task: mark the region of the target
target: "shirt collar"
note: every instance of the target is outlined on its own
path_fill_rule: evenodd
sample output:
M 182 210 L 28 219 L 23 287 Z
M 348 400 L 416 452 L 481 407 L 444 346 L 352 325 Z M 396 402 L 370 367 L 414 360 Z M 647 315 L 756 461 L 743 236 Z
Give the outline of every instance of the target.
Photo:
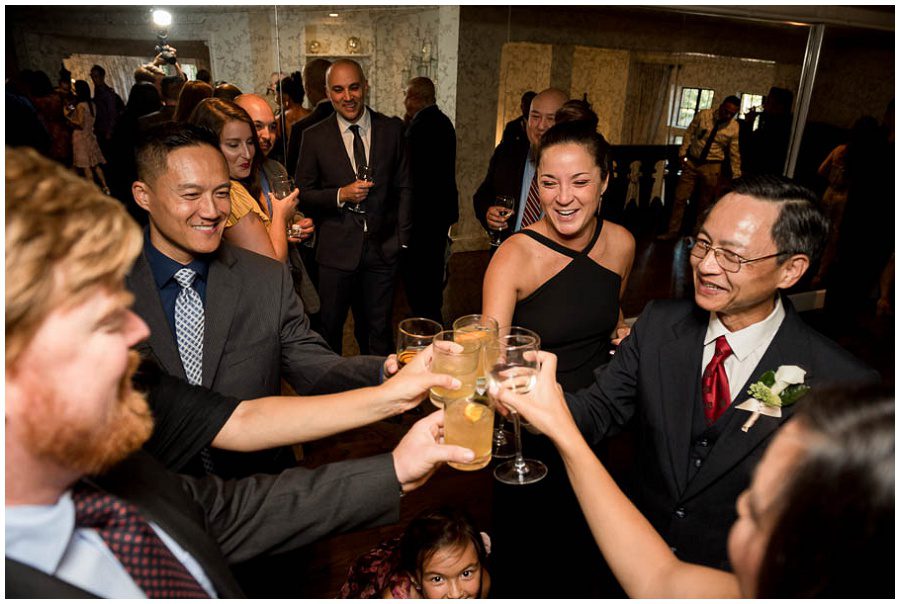
M 70 491 L 66 491 L 54 505 L 26 505 L 5 507 L 5 540 L 6 556 L 33 567 L 47 574 L 53 575 L 61 563 L 75 530 L 75 510 Z
M 371 125 L 371 116 L 368 108 L 364 105 L 362 114 L 358 120 L 352 123 L 343 118 L 339 112 L 335 111 L 335 113 L 341 132 L 347 132 L 350 126 L 355 124 L 360 127 L 360 135 L 363 136 L 369 129 Z
M 197 278 L 207 281 L 209 269 L 209 261 L 205 258 L 196 258 L 187 265 L 183 265 L 165 255 L 153 246 L 150 240 L 149 228 L 145 230 L 144 245 L 144 252 L 158 289 L 162 289 L 168 282 L 172 281 L 176 272 L 185 267 L 192 269 L 197 274 Z
M 737 360 L 742 361 L 760 346 L 769 343 L 779 328 L 785 316 L 785 311 L 780 296 L 776 296 L 775 306 L 772 312 L 763 320 L 739 330 L 732 332 L 727 329 L 715 313 L 711 313 L 709 322 L 704 341 L 704 346 L 708 345 L 714 341 L 720 336 L 724 335 Z

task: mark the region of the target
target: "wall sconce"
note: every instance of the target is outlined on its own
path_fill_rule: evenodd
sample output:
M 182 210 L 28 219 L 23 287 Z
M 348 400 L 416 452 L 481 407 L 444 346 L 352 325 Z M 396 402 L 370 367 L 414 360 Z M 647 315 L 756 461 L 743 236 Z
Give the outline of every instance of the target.
M 436 71 L 438 60 L 433 51 L 433 47 L 430 41 L 423 40 L 419 47 L 419 51 L 411 56 L 409 72 L 412 77 L 426 77 L 431 78 Z

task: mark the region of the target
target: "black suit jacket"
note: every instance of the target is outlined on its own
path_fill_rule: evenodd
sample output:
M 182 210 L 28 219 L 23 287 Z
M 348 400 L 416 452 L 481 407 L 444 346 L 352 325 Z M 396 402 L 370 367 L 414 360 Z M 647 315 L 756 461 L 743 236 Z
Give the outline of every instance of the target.
M 299 203 L 301 209 L 316 221 L 318 237 L 316 260 L 321 265 L 346 271 L 355 270 L 361 261 L 364 238 L 377 249 L 386 263 L 396 263 L 400 245 L 409 245 L 411 229 L 411 190 L 403 124 L 399 118 L 391 118 L 368 109 L 371 116 L 371 137 L 370 164 L 374 171 L 374 185 L 369 191 L 365 203 L 368 232 L 364 232 L 362 217 L 336 205 L 338 189 L 355 181 L 356 176 L 344 145 L 335 114 L 303 132 L 296 182 L 302 192 Z
M 509 195 L 515 199 L 515 207 L 513 216 L 509 221 L 510 227 L 501 232 L 501 239 L 504 240 L 513 233 L 514 218 L 519 209 L 522 184 L 522 180 L 530 146 L 527 138 L 503 140 L 496 148 L 491 158 L 487 174 L 484 180 L 476 191 L 473 198 L 475 214 L 478 219 L 486 230 L 490 230 L 486 221 L 486 214 L 489 207 L 495 204 L 495 200 L 498 195 Z
M 136 505 L 147 519 L 157 524 L 198 562 L 214 586 L 218 596 L 227 598 L 244 597 L 229 569 L 230 565 L 258 556 L 279 553 L 309 544 L 329 534 L 396 522 L 399 518 L 399 489 L 390 454 L 326 465 L 314 470 L 293 469 L 276 476 L 260 475 L 238 481 L 224 481 L 215 477 L 193 478 L 170 473 L 145 453 L 139 451 L 104 475 L 88 481 Z M 37 570 L 7 559 L 6 592 L 7 597 L 89 597 L 88 593 Z
M 315 106 L 310 114 L 294 123 L 290 130 L 290 134 L 288 138 L 288 146 L 287 157 L 285 165 L 289 171 L 295 175 L 295 182 L 299 181 L 296 173 L 303 133 L 307 129 L 328 117 L 334 113 L 334 108 L 330 101 L 326 98 L 321 101 Z
M 566 397 L 575 420 L 588 442 L 595 444 L 634 417 L 638 441 L 633 500 L 682 560 L 717 567 L 727 567 L 726 541 L 729 529 L 736 519 L 735 504 L 738 495 L 749 485 L 752 472 L 777 429 L 792 416 L 793 406 L 784 407 L 782 419 L 762 416 L 746 434 L 740 429 L 750 413 L 733 408 L 748 399 L 747 388 L 765 372 L 783 365 L 796 365 L 807 371 L 805 381 L 814 391 L 823 386 L 877 381 L 879 375 L 830 340 L 805 325 L 788 300 L 783 298 L 787 316 L 746 384 L 741 384 L 733 404 L 716 422 L 704 448 L 700 442 L 692 442 L 692 422 L 701 409 L 700 379 L 703 343 L 710 315 L 688 300 L 659 301 L 648 304 L 606 368 L 596 370 L 594 385 Z M 705 458 L 699 469 L 690 467 L 698 451 Z
M 421 109 L 412 119 L 407 130 L 410 171 L 413 199 L 412 209 L 413 225 L 413 237 L 431 237 L 438 233 L 446 234 L 448 227 L 457 222 L 459 217 L 458 192 L 456 181 L 456 133 L 451 121 L 435 104 Z

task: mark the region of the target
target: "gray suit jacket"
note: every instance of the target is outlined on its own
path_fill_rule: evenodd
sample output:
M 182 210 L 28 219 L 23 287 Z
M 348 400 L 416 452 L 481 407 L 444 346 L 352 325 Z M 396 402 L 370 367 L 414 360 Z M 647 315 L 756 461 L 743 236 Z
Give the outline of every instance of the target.
M 326 465 L 314 470 L 293 469 L 276 476 L 261 476 L 235 481 L 224 481 L 216 477 L 190 478 L 168 472 L 145 453 L 139 452 L 122 462 L 105 475 L 88 481 L 138 506 L 145 517 L 158 525 L 196 559 L 212 582 L 219 597 L 244 597 L 228 566 L 257 556 L 279 553 L 309 544 L 330 534 L 397 522 L 399 518 L 399 487 L 390 454 Z M 6 596 L 11 597 L 86 597 L 86 592 L 34 569 L 7 560 L 7 575 Z
M 210 261 L 206 295 L 202 377 L 202 386 L 220 393 L 245 400 L 280 394 L 282 377 L 301 395 L 330 393 L 379 384 L 383 358 L 371 356 L 342 357 L 332 352 L 322 338 L 310 328 L 286 265 L 223 242 Z M 156 284 L 146 257 L 141 254 L 126 279 L 126 285 L 135 295 L 134 311 L 150 326 L 151 336 L 137 347 L 143 356 L 153 358 L 165 372 L 186 380 L 173 331 L 165 315 Z M 221 475 L 245 475 L 254 471 L 272 471 L 280 468 L 276 467 L 244 467 Z M 232 454 L 232 460 L 253 454 Z
M 783 365 L 797 365 L 806 371 L 805 382 L 812 387 L 811 400 L 817 389 L 830 385 L 877 382 L 878 374 L 816 331 L 806 325 L 786 298 L 782 298 L 787 316 L 746 384 L 739 385 L 735 402 L 705 434 L 693 442 L 692 433 L 696 413 L 702 418 L 700 381 L 703 341 L 710 315 L 688 300 L 657 301 L 649 303 L 607 367 L 596 370 L 594 385 L 566 397 L 574 418 L 589 443 L 596 443 L 634 418 L 638 441 L 633 497 L 636 504 L 679 556 L 686 561 L 717 567 L 727 564 L 726 543 L 728 531 L 736 519 L 735 500 L 749 484 L 752 472 L 778 428 L 793 415 L 793 406 L 785 407 L 781 418 L 762 416 L 747 433 L 740 428 L 750 414 L 734 407 L 748 399 L 748 385 L 758 380 L 763 373 Z

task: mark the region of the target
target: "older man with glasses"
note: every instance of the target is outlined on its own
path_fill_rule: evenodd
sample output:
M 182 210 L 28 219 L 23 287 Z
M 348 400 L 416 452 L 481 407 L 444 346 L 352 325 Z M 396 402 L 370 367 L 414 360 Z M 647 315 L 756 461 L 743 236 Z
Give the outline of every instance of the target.
M 813 390 L 827 385 L 877 381 L 878 374 L 805 324 L 781 291 L 794 286 L 818 258 L 829 228 L 811 192 L 779 176 L 747 177 L 711 209 L 689 251 L 693 273 L 694 299 L 650 302 L 606 369 L 597 372 L 594 385 L 566 397 L 576 423 L 589 442 L 596 444 L 634 419 L 638 435 L 633 500 L 681 560 L 728 569 L 726 546 L 728 531 L 736 516 L 733 502 L 750 483 L 752 472 L 776 430 L 792 416 L 792 408 L 775 397 L 766 397 L 763 413 L 748 422 L 756 410 L 747 389 L 754 384 L 754 396 L 761 396 L 758 384 L 770 381 L 764 374 L 779 371 Z

